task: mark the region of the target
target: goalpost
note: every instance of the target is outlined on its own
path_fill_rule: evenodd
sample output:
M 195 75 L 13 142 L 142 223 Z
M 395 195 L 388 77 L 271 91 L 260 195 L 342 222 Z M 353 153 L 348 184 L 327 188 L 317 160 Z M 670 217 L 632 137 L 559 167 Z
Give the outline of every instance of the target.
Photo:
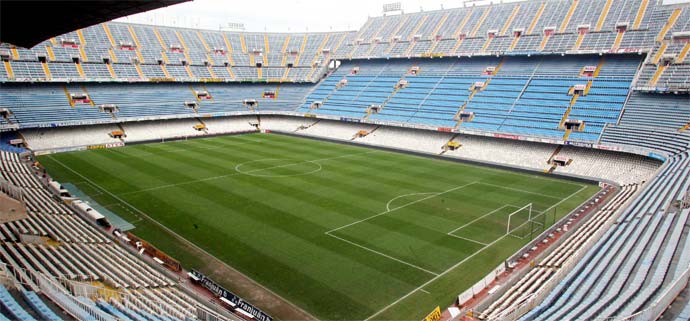
M 530 203 L 516 210 L 508 215 L 508 220 L 506 230 L 506 234 L 513 235 L 517 237 L 522 238 L 529 235 L 533 230 L 533 224 L 537 224 L 543 227 L 543 223 L 538 222 L 534 222 L 532 213 L 533 203 Z M 529 224 L 528 230 L 522 235 L 515 235 L 514 233 L 524 226 Z

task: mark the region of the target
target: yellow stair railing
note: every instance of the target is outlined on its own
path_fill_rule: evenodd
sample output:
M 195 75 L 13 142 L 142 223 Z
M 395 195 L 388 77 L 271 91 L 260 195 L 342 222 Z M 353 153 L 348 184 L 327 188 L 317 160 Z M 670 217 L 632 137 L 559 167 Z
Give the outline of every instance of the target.
M 613 45 L 612 50 L 616 50 L 620 48 L 620 45 L 622 41 L 624 34 L 624 32 L 618 32 L 616 36 L 616 38 Z
M 83 46 L 79 46 L 80 57 L 81 61 L 86 62 L 88 61 L 88 58 Z
M 70 93 L 66 86 L 67 85 L 63 85 L 63 90 L 69 103 L 71 107 L 74 107 L 75 105 L 74 101 L 73 101 Z
M 426 21 L 428 19 L 429 15 L 424 15 L 417 24 L 412 31 L 411 36 L 414 37 L 419 31 L 422 27 Z
M 141 80 L 142 79 L 146 79 L 146 78 L 139 64 L 134 64 L 134 66 Z
M 331 48 L 331 54 L 335 54 L 339 49 L 344 41 L 346 37 L 346 34 L 342 33 L 344 34 L 341 34 L 341 38 L 340 39 L 334 48 Z
M 682 8 L 676 8 L 672 13 L 667 22 L 662 29 L 656 39 L 657 42 L 662 42 L 664 39 L 669 30 L 670 30 L 677 20 L 682 11 Z
M 130 34 L 134 43 L 138 50 L 141 50 L 141 45 L 134 29 L 132 26 L 128 26 L 128 31 Z
M 262 72 L 262 68 L 257 68 L 257 74 L 258 76 L 256 77 L 260 79 L 263 78 Z
M 14 73 L 11 65 L 9 61 L 3 61 L 6 72 L 8 76 L 8 78 L 12 79 L 16 78 L 14 76 Z
M 108 53 L 109 51 L 109 55 L 111 59 L 112 64 L 113 63 L 117 63 L 118 61 L 117 57 L 112 48 L 109 48 Z
M 543 2 L 540 6 L 535 15 L 532 22 L 526 32 L 526 34 L 533 34 L 534 29 L 538 23 L 544 11 L 547 4 L 546 2 Z
M 189 78 L 195 78 L 195 77 L 191 69 L 190 64 L 189 66 L 188 64 L 184 66 L 187 74 Z M 168 76 L 167 74 L 166 77 Z
M 330 39 L 330 34 L 326 34 L 326 35 L 323 40 L 320 44 L 314 57 L 312 61 L 312 65 L 314 65 L 322 54 L 323 49 Z
M 521 37 L 514 37 L 509 48 L 509 51 L 513 51 L 519 41 Z
M 76 63 L 76 68 L 81 78 L 86 78 L 86 76 L 81 64 L 80 63 Z
M 572 50 L 578 50 L 580 47 L 584 39 L 585 35 L 585 33 L 578 33 L 578 36 L 576 42 L 573 47 Z
M 469 37 L 475 37 L 478 31 L 479 29 L 480 31 L 481 26 L 484 22 L 490 13 L 493 7 L 489 6 L 488 7 L 484 7 L 486 8 L 475 27 L 470 34 Z
M 117 76 L 112 66 L 112 64 L 106 64 L 108 70 L 111 77 L 112 78 L 117 78 Z
M 635 30 L 639 29 L 649 3 L 649 0 L 642 0 L 634 21 L 632 28 L 634 30 Z
M 80 44 L 80 49 L 83 45 L 84 47 L 86 44 L 85 38 L 83 34 L 83 30 L 81 29 L 79 29 L 75 32 L 77 33 Z
M 572 16 L 576 9 L 578 4 L 578 0 L 573 0 L 573 1 L 559 29 L 560 34 L 561 33 L 565 32 L 566 29 L 572 17 Z
M 233 49 L 231 44 L 225 33 L 222 33 L 222 35 L 224 42 L 226 46 L 226 50 L 228 54 L 233 52 Z
M 572 129 L 567 129 L 565 132 L 563 137 L 562 140 L 565 141 L 567 140 L 572 132 Z
M 613 2 L 613 0 L 606 0 L 605 6 L 604 7 L 597 21 L 594 31 L 601 31 L 602 28 L 605 21 L 607 17 Z
M 455 54 L 464 41 L 464 39 L 460 39 L 458 40 L 457 40 L 455 45 L 454 46 L 451 51 L 454 55 Z
M 56 59 L 54 52 L 51 46 L 46 46 L 46 50 L 48 57 L 50 61 L 55 61 Z
M 690 122 L 678 129 L 678 132 L 682 132 L 681 133 L 689 129 L 690 129 Z
M 505 36 L 508 31 L 510 26 L 520 10 L 521 6 L 519 4 L 517 5 L 516 5 L 508 19 L 504 25 L 500 32 L 500 35 Z
M 18 51 L 16 47 L 12 47 L 11 50 L 11 52 L 13 60 L 19 60 L 20 58 L 19 52 Z
M 690 43 L 686 43 L 685 45 L 677 57 L 675 61 L 675 63 L 679 64 L 684 62 L 685 58 L 686 58 L 688 53 L 690 50 Z
M 664 42 L 654 56 L 652 60 L 652 62 L 657 65 L 663 56 L 669 44 L 665 43 Z
M 601 70 L 604 64 L 605 60 L 606 59 L 602 56 L 599 61 L 592 76 L 595 78 L 598 77 Z
M 572 109 L 576 102 L 579 96 L 579 94 L 574 94 L 572 98 L 571 99 L 569 106 L 564 113 L 559 123 L 559 128 L 563 128 L 565 124 L 565 122 L 568 118 L 570 113 L 571 113 Z
M 409 16 L 403 16 L 403 17 L 398 24 L 394 30 L 390 35 L 392 37 L 397 36 L 399 31 L 404 25 L 409 18 Z
M 106 23 L 101 24 L 101 25 L 112 47 L 116 46 L 116 44 L 111 32 L 107 24 L 108 23 Z
M 211 49 L 203 36 L 200 31 L 196 31 L 196 34 L 202 44 L 207 52 L 210 52 L 211 50 Z
M 172 78 L 169 72 L 164 64 L 160 65 L 159 65 L 163 72 L 166 78 Z
M 281 50 L 282 53 L 286 53 L 288 49 L 289 43 L 291 38 L 290 35 L 287 35 L 283 43 Z
M 652 87 L 656 86 L 656 84 L 663 73 L 666 70 L 667 66 L 658 66 L 656 71 L 649 83 L 650 86 Z
M 82 85 L 81 88 L 84 94 L 85 93 L 89 99 L 89 103 L 91 106 L 95 106 L 95 103 L 88 92 L 85 86 Z
M 210 65 L 208 66 L 207 67 L 208 71 L 212 78 L 217 78 L 214 71 L 213 70 L 212 66 Z
M 49 67 L 47 63 L 43 62 L 42 64 L 41 62 L 46 78 L 48 80 L 52 79 L 52 75 L 50 71 Z
M 267 34 L 264 34 L 264 55 L 266 55 L 270 52 L 270 48 L 269 39 Z
M 543 37 L 542 42 L 541 41 L 539 49 L 540 51 L 544 50 L 545 47 L 549 40 L 551 36 L 545 34 Z
M 233 72 L 231 67 L 229 66 L 227 67 L 226 68 L 226 69 L 231 78 L 235 79 L 236 78 Z
M 460 35 L 463 31 L 465 26 L 468 22 L 470 18 L 471 17 L 475 7 L 471 7 L 463 19 L 458 25 L 453 34 L 453 38 L 458 39 Z
M 169 48 L 167 44 L 164 41 L 157 28 L 156 27 L 152 27 L 153 32 L 159 43 L 162 49 L 162 51 L 167 51 Z
M 239 34 L 241 47 L 243 53 L 247 53 L 248 52 L 247 50 L 245 38 L 243 34 Z
M 487 38 L 481 49 L 481 52 L 485 52 L 487 48 L 488 48 L 491 43 L 493 39 L 493 37 L 487 37 Z
M 294 62 L 294 66 L 298 66 L 302 55 L 304 52 L 308 39 L 307 34 L 304 34 L 303 39 L 301 44 L 300 49 L 296 58 Z
M 438 34 L 438 33 L 447 20 L 450 14 L 447 12 L 446 12 L 436 25 L 431 34 L 432 39 L 436 40 L 435 39 L 435 38 Z

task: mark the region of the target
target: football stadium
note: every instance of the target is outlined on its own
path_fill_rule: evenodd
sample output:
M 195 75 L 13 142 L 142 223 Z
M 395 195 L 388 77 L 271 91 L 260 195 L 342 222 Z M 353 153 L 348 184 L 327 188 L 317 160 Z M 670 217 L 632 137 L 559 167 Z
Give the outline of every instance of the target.
M 661 0 L 571 0 L 459 1 L 451 8 L 406 11 L 402 2 L 381 3 L 382 10 L 347 31 L 248 31 L 238 26 L 218 30 L 129 22 L 116 18 L 196 2 L 178 1 L 103 1 L 66 3 L 35 32 L 25 27 L 33 2 L 4 1 L 0 48 L 0 320 L 170 321 L 377 320 L 469 321 L 474 320 L 690 320 L 690 2 Z M 323 9 L 322 20 L 339 13 Z

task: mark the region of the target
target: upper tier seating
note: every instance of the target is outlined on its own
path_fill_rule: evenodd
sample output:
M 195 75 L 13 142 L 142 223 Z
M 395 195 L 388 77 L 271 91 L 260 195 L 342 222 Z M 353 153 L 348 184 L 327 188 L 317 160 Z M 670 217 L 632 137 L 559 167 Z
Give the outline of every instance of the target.
M 438 61 L 433 64 L 422 60 L 379 62 L 357 62 L 345 63 L 325 80 L 311 93 L 299 111 L 353 118 L 360 118 L 452 128 L 458 126 L 468 129 L 561 139 L 565 131 L 561 126 L 566 118 L 585 121 L 584 132 L 574 132 L 569 140 L 596 142 L 605 125 L 616 123 L 622 109 L 639 61 L 637 56 L 609 58 L 590 56 L 578 58 L 546 57 L 527 58 L 523 57 L 483 58 Z M 587 85 L 587 94 L 574 100 L 568 93 L 574 85 Z M 598 77 L 581 77 L 580 72 L 583 67 L 600 65 Z M 475 114 L 473 120 L 459 124 L 455 116 L 461 111 Z M 371 105 L 382 105 L 381 111 L 368 116 L 367 109 Z M 415 65 L 421 69 L 419 75 L 409 75 L 408 70 Z M 497 67 L 494 75 L 484 75 L 485 67 Z M 399 80 L 407 81 L 406 88 L 394 89 Z M 478 82 L 485 85 L 473 92 L 470 88 Z M 318 101 L 324 102 L 319 108 L 312 110 L 312 103 Z M 347 85 L 339 86 L 341 79 L 347 80 Z
M 45 41 L 31 49 L 15 48 L 8 44 L 0 44 L 0 52 L 11 60 L 0 73 L 0 81 L 28 79 L 62 81 L 66 79 L 93 80 L 116 79 L 144 81 L 159 78 L 182 80 L 221 80 L 316 81 L 326 61 L 333 59 L 475 55 L 509 52 L 531 54 L 538 52 L 561 53 L 585 50 L 591 52 L 632 52 L 651 49 L 657 40 L 670 41 L 673 33 L 690 30 L 687 22 L 690 11 L 687 5 L 665 6 L 658 1 L 638 0 L 537 0 L 527 2 L 485 5 L 370 18 L 357 32 L 299 33 L 260 33 L 201 30 L 109 22 L 74 31 Z M 686 67 L 674 67 L 659 82 L 671 83 L 688 80 Z M 617 25 L 627 23 L 625 30 L 618 33 Z M 45 68 L 38 61 L 39 56 L 48 62 Z M 106 59 L 111 66 L 103 65 Z
M 137 84 L 129 85 L 107 84 L 91 84 L 86 86 L 66 86 L 50 85 L 38 87 L 31 85 L 5 85 L 0 92 L 0 98 L 12 112 L 15 120 L 14 124 L 18 124 L 22 127 L 37 127 L 53 124 L 62 126 L 87 122 L 100 123 L 147 118 L 158 118 L 169 116 L 203 117 L 250 111 L 242 102 L 246 99 L 255 99 L 258 103 L 257 111 L 292 110 L 300 105 L 310 87 L 298 84 L 257 84 L 235 85 L 212 84 L 202 85 L 167 84 Z M 66 93 L 82 93 L 85 89 L 94 104 L 84 103 L 75 103 L 71 105 Z M 116 104 L 120 110 L 113 115 L 99 111 L 99 105 Z M 205 91 L 213 98 L 198 100 L 194 92 Z M 199 105 L 196 111 L 185 106 L 185 102 L 195 102 Z M 276 93 L 275 99 L 262 97 L 265 91 Z

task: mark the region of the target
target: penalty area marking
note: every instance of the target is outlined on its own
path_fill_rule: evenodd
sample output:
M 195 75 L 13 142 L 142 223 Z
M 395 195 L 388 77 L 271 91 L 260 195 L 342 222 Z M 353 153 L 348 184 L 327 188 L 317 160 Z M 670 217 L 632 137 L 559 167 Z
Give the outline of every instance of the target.
M 273 166 L 266 168 L 262 168 L 245 171 L 241 170 L 241 167 L 249 164 L 261 162 L 280 161 L 293 161 L 288 159 L 274 158 L 264 158 L 266 159 L 261 159 L 244 162 L 236 165 L 234 169 L 239 173 L 245 175 L 257 177 L 276 178 L 291 177 L 307 175 L 311 174 L 316 173 L 322 170 L 322 165 L 315 161 L 305 161 L 298 163 L 292 163 L 281 165 Z M 313 164 L 318 166 L 316 168 L 306 172 L 301 173 L 289 174 L 256 174 L 261 172 L 261 171 L 279 168 L 285 168 L 293 166 L 301 165 L 302 164 Z

